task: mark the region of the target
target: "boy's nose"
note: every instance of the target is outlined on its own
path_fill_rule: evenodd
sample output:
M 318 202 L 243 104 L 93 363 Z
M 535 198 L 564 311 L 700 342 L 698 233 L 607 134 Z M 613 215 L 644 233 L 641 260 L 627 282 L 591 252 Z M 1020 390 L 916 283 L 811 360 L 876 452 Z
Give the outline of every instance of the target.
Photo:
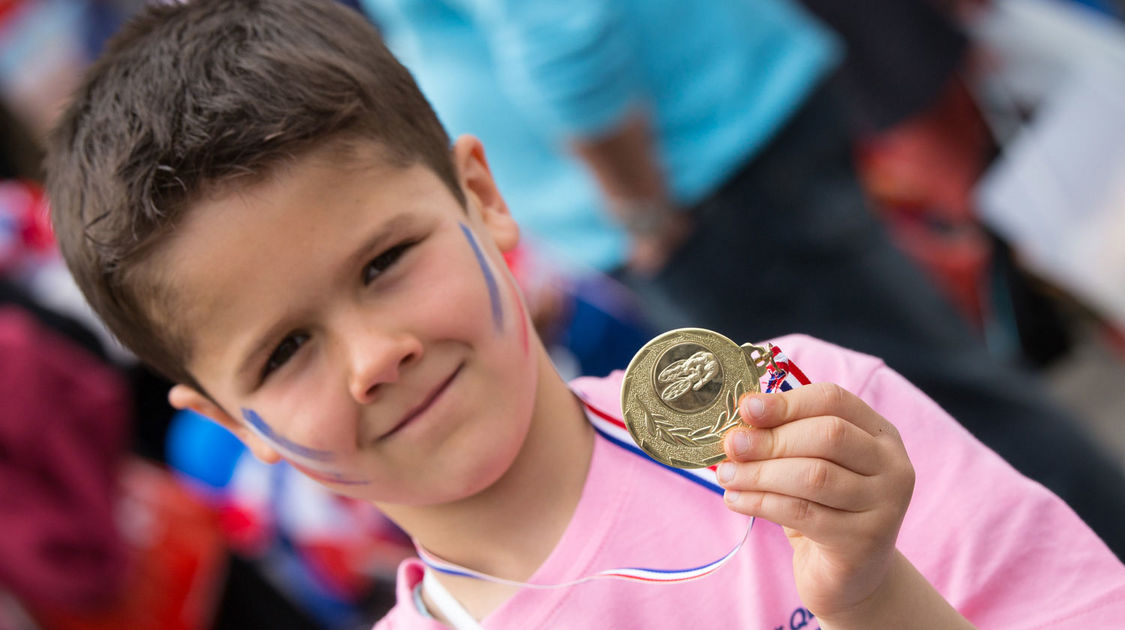
M 353 398 L 361 404 L 366 404 L 374 401 L 381 385 L 398 380 L 400 368 L 418 359 L 422 354 L 422 345 L 419 339 L 411 334 L 403 333 L 389 334 L 384 332 L 368 331 L 361 336 L 344 341 L 350 364 L 349 383 L 349 390 Z

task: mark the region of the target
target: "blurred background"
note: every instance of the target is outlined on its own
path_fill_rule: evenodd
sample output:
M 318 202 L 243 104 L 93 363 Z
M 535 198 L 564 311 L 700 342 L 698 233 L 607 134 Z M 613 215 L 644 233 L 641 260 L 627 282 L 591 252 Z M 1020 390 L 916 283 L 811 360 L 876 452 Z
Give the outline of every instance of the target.
M 372 507 L 332 496 L 284 464 L 268 467 L 251 458 L 234 438 L 202 417 L 169 409 L 165 397 L 169 385 L 115 344 L 89 312 L 54 249 L 41 173 L 43 139 L 84 70 L 122 21 L 144 4 L 139 0 L 0 0 L 0 630 L 114 628 L 365 628 L 392 604 L 395 566 L 413 550 L 408 539 Z M 838 75 L 841 113 L 850 120 L 849 154 L 871 214 L 999 364 L 1033 374 L 1029 382 L 1061 403 L 1073 423 L 1120 471 L 1125 469 L 1125 213 L 1125 3 L 1120 0 L 916 0 L 925 20 L 899 23 L 880 9 L 881 3 L 810 1 L 802 7 L 835 33 L 844 56 Z M 662 328 L 663 316 L 626 276 L 652 273 L 643 259 L 625 262 L 626 271 L 569 256 L 557 242 L 533 231 L 508 261 L 527 298 L 533 318 L 563 376 L 602 375 L 624 366 L 637 348 Z M 410 2 L 371 1 L 347 3 L 387 31 L 390 43 L 400 42 Z

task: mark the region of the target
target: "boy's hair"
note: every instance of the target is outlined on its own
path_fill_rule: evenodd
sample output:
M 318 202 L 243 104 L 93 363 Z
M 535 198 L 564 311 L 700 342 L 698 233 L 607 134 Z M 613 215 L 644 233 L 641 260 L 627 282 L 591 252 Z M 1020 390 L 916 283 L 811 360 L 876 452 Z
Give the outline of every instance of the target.
M 192 203 L 222 187 L 260 181 L 283 163 L 314 148 L 334 144 L 344 148 L 356 140 L 374 140 L 392 165 L 423 164 L 433 171 L 464 204 L 451 158 L 448 136 L 412 78 L 384 46 L 376 30 L 357 13 L 331 0 L 194 0 L 182 4 L 151 5 L 122 28 L 90 70 L 50 138 L 47 161 L 47 183 L 56 235 L 67 264 L 91 306 L 124 345 L 174 381 L 200 387 L 185 366 L 191 357 L 187 334 L 170 316 L 182 308 L 160 270 L 141 264 L 167 239 Z

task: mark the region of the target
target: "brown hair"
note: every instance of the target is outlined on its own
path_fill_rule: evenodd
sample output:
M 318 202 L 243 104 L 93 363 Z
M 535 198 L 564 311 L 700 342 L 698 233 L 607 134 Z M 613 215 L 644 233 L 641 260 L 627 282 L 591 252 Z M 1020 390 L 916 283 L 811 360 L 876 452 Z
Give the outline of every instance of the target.
M 157 271 L 140 264 L 165 239 L 188 207 L 210 188 L 240 177 L 261 178 L 284 161 L 332 141 L 375 140 L 392 163 L 403 166 L 421 163 L 433 170 L 463 204 L 449 152 L 449 138 L 407 70 L 386 50 L 377 31 L 356 12 L 331 0 L 195 0 L 181 4 L 152 5 L 124 26 L 93 65 L 50 139 L 47 160 L 48 190 L 56 235 L 68 266 L 93 309 L 124 345 L 176 382 L 200 386 L 184 367 L 190 357 L 187 336 L 171 319 L 173 292 Z

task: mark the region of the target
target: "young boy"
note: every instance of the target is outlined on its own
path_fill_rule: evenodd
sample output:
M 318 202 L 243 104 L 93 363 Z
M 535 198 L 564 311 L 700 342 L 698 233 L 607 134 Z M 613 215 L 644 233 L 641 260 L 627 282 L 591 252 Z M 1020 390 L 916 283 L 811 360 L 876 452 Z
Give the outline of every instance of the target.
M 56 231 L 68 264 L 93 307 L 126 345 L 177 383 L 168 396 L 175 407 L 196 409 L 232 430 L 265 462 L 285 458 L 334 491 L 376 503 L 430 555 L 509 582 L 440 573 L 412 560 L 401 568 L 398 604 L 380 628 L 486 627 L 490 628 L 693 627 L 823 628 L 1092 627 L 1125 617 L 1125 569 L 1065 505 L 984 449 L 931 402 L 877 360 L 799 336 L 777 342 L 819 384 L 741 400 L 740 412 L 755 429 L 729 432 L 718 479 L 696 483 L 597 434 L 587 418 L 619 419 L 620 375 L 562 383 L 533 332 L 501 257 L 519 238 L 476 138 L 461 137 L 452 145 L 415 85 L 360 17 L 328 0 L 200 0 L 179 5 L 151 6 L 118 35 L 88 76 L 52 139 L 48 168 Z M 701 579 L 666 585 L 601 579 L 551 589 L 521 588 L 511 582 L 562 585 L 615 567 L 692 568 L 728 553 L 747 530 L 747 514 L 763 518 L 724 567 Z

